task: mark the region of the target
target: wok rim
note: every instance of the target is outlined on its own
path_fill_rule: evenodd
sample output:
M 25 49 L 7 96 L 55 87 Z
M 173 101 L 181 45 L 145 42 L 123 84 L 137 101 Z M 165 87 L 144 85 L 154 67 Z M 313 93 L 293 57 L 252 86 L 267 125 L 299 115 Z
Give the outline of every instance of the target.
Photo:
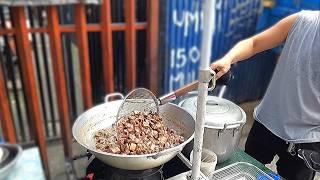
M 114 157 L 126 157 L 131 158 L 150 157 L 155 156 L 159 154 L 167 154 L 171 152 L 177 151 L 177 150 L 181 151 L 184 147 L 187 144 L 194 138 L 195 128 L 195 120 L 193 116 L 187 111 L 181 107 L 175 104 L 171 103 L 167 103 L 167 104 L 172 105 L 182 110 L 186 113 L 193 119 L 194 123 L 193 131 L 191 136 L 185 141 L 177 146 L 160 151 L 155 153 L 147 154 L 135 155 L 117 154 L 100 151 L 96 149 L 90 148 L 86 145 L 82 143 L 80 143 L 78 139 L 75 135 L 75 124 L 77 124 L 77 123 L 82 115 L 83 115 L 88 111 L 96 107 L 104 105 L 107 103 L 117 102 L 118 101 L 123 101 L 121 100 L 114 100 L 116 101 L 112 101 L 101 104 L 93 107 L 84 112 L 79 116 L 77 118 L 72 127 L 72 134 L 75 139 L 77 142 L 78 143 L 89 151 L 97 153 L 101 155 L 106 155 Z

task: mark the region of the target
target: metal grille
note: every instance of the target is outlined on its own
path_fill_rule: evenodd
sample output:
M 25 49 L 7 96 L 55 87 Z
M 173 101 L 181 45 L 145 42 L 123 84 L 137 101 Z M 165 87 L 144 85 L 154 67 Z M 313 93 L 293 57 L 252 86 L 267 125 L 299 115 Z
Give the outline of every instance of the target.
M 72 157 L 71 145 L 72 141 L 71 132 L 71 125 L 76 116 L 96 103 L 100 103 L 106 93 L 114 92 L 116 89 L 122 92 L 127 92 L 140 84 L 138 71 L 140 67 L 156 68 L 157 53 L 154 49 L 157 44 L 157 33 L 158 2 L 153 0 L 127 0 L 123 1 L 105 0 L 100 5 L 94 5 L 77 4 L 56 6 L 26 7 L 21 6 L 17 7 L 0 6 L 0 115 L 1 133 L 7 142 L 33 145 L 35 141 L 39 147 L 44 166 L 45 172 L 48 173 L 48 161 L 45 141 L 62 137 L 66 156 Z M 143 74 L 142 80 L 146 80 L 151 85 L 147 88 L 155 90 L 157 85 L 150 82 L 157 77 Z M 122 48 L 120 52 L 114 45 L 116 33 L 121 35 L 121 41 L 116 42 L 118 46 Z M 136 49 L 138 44 L 147 44 L 143 52 Z M 122 64 L 115 69 L 120 55 Z M 117 71 L 124 73 L 121 78 L 118 77 Z M 151 11 L 141 10 L 141 8 L 153 9 Z M 115 23 L 114 19 L 118 19 Z
M 132 91 L 126 96 L 121 105 L 117 114 L 117 120 L 118 120 L 123 117 L 125 117 L 136 111 L 142 112 L 146 112 L 159 113 L 159 106 L 157 98 L 156 98 L 152 92 L 144 88 L 137 88 Z
M 103 39 L 101 26 L 97 26 L 102 21 L 101 5 L 90 5 L 84 6 L 85 22 L 90 23 L 86 25 L 88 42 L 89 59 L 83 59 L 84 50 L 80 49 L 79 42 L 82 41 L 77 34 L 80 32 L 75 27 L 78 22 L 76 18 L 79 13 L 79 6 L 71 5 L 63 5 L 51 8 L 57 10 L 58 26 L 54 27 L 60 34 L 60 40 L 53 43 L 61 43 L 63 63 L 67 88 L 67 94 L 69 110 L 69 117 L 73 120 L 86 108 L 90 107 L 91 101 L 100 104 L 108 88 L 109 93 L 114 85 L 114 90 L 122 92 L 128 92 L 131 88 L 125 88 L 132 79 L 126 79 L 126 64 L 128 63 L 126 39 L 126 18 L 124 12 L 125 5 L 124 1 L 118 1 L 110 0 L 112 22 L 117 23 L 116 25 L 111 24 L 112 41 L 107 41 L 112 48 L 113 54 L 111 60 L 115 60 L 111 69 L 114 73 L 114 78 L 110 81 L 106 81 L 103 74 L 106 70 L 103 61 L 104 58 L 101 40 Z M 48 29 L 51 13 L 45 5 L 40 7 L 28 7 L 22 8 L 25 14 L 26 26 L 28 33 L 28 39 L 30 43 L 31 54 L 36 80 L 37 90 L 39 97 L 41 114 L 47 139 L 55 139 L 61 136 L 58 105 L 58 96 L 56 89 L 55 78 L 51 53 L 55 53 L 50 45 L 51 37 L 49 33 L 52 29 Z M 26 57 L 19 57 L 17 47 L 23 45 L 17 44 L 12 17 L 12 12 L 17 11 L 7 7 L 0 7 L 0 50 L 1 66 L 3 70 L 4 79 L 10 102 L 10 107 L 14 122 L 13 123 L 16 130 L 15 134 L 19 143 L 33 143 L 34 141 L 32 130 L 30 126 L 25 90 L 25 86 L 22 80 L 23 75 L 21 70 L 20 59 Z M 136 39 L 135 43 L 141 48 L 130 47 L 135 51 L 137 61 L 134 69 L 141 70 L 134 72 L 136 82 L 130 82 L 130 84 L 136 84 L 143 87 L 147 87 L 148 83 L 145 78 L 146 68 L 146 44 L 147 39 L 146 26 L 147 0 L 134 1 L 136 21 L 133 28 L 137 29 L 135 33 Z M 89 61 L 89 82 L 87 80 L 83 81 L 83 61 Z M 91 91 L 83 91 L 83 86 L 91 86 Z
M 217 171 L 216 171 L 211 175 L 209 175 L 210 179 L 215 180 L 258 180 L 256 179 L 263 180 L 274 180 L 271 177 L 259 169 L 255 166 L 251 164 L 244 162 L 239 162 L 225 167 Z

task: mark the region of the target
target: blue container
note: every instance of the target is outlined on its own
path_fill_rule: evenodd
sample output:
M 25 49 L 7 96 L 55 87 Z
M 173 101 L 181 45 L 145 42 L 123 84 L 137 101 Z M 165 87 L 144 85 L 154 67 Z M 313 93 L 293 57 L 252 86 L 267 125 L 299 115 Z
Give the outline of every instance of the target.
M 269 180 L 270 178 L 271 177 L 272 179 L 275 180 L 281 180 L 281 177 L 278 175 L 274 173 L 268 173 L 269 176 L 270 176 L 270 177 L 268 177 L 267 177 L 264 175 L 259 175 L 257 178 L 257 180 Z

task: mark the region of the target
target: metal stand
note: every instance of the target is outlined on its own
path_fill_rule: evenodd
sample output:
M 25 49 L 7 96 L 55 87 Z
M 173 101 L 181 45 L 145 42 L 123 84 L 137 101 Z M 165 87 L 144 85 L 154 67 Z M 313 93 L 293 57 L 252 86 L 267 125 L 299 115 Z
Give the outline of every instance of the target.
M 67 177 L 68 180 L 77 180 L 76 174 L 75 171 L 73 164 L 73 160 L 68 158 L 66 158 L 65 163 L 65 169 Z
M 212 41 L 212 37 L 214 30 L 215 4 L 215 0 L 204 0 L 203 6 L 204 14 L 204 27 L 202 36 L 201 53 L 201 58 L 199 74 L 198 96 L 197 103 L 196 121 L 195 130 L 194 142 L 193 155 L 194 158 L 192 164 L 192 171 L 190 179 L 193 180 L 198 180 L 200 177 L 200 167 L 202 150 L 203 140 L 204 127 L 206 107 L 206 100 L 208 88 L 209 81 L 211 80 L 210 69 L 210 60 Z M 212 81 L 215 82 L 215 76 Z

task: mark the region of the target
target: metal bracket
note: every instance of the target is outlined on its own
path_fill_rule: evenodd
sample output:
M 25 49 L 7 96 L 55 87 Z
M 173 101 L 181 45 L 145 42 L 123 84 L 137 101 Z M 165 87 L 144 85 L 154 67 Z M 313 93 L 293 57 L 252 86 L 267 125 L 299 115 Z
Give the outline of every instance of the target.
M 218 132 L 218 138 L 219 138 L 221 133 L 222 133 L 226 130 L 228 125 L 225 123 L 223 129 L 219 129 Z
M 180 160 L 190 169 L 192 169 L 192 163 L 188 160 L 190 159 L 187 159 L 180 151 L 177 155 Z M 198 179 L 203 180 L 208 180 L 208 179 L 200 170 L 200 176 L 202 176 Z M 192 180 L 191 175 L 190 173 L 188 176 L 187 174 L 187 179 L 190 180 Z
M 239 131 L 239 130 L 243 128 L 244 124 L 241 124 L 240 126 L 234 129 L 233 130 L 233 138 L 235 134 L 235 133 Z
M 209 69 L 201 70 L 200 69 L 199 76 L 199 82 L 202 83 L 206 83 L 210 84 L 208 86 L 208 91 L 212 91 L 215 88 L 216 84 L 215 77 L 216 75 L 215 71 L 213 71 L 210 67 Z
M 67 177 L 68 180 L 77 180 L 77 179 L 74 169 L 73 163 L 71 159 L 67 158 L 66 157 L 65 164 L 65 170 Z
M 215 72 L 211 69 L 203 69 L 199 71 L 199 82 L 202 83 L 209 83 L 214 76 L 215 76 Z
M 109 102 L 111 98 L 113 98 L 117 97 L 122 100 L 124 99 L 124 98 L 123 94 L 118 92 L 114 92 L 114 93 L 107 94 L 104 99 L 106 101 L 104 102 Z

